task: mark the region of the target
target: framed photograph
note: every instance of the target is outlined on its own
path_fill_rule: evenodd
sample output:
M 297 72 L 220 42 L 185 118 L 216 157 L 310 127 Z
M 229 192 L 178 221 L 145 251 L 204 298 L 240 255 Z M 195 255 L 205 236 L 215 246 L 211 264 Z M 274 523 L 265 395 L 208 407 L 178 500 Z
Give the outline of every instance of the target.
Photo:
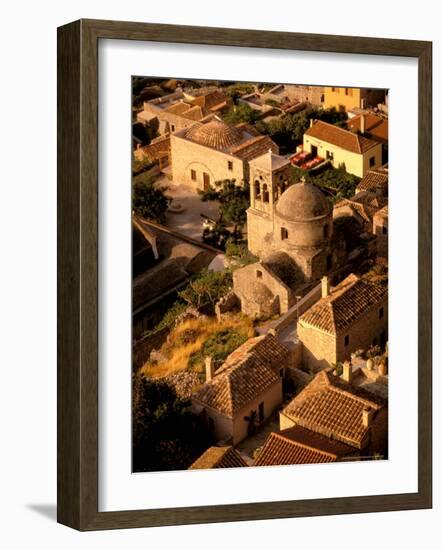
M 58 522 L 80 530 L 91 530 L 430 508 L 432 504 L 432 280 L 432 46 L 430 42 L 88 20 L 80 20 L 58 28 Z

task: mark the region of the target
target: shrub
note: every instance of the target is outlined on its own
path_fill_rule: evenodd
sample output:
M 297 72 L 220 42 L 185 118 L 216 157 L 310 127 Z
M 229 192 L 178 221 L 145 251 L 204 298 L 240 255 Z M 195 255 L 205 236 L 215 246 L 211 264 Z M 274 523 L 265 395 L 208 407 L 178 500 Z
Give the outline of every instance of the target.
M 231 353 L 247 340 L 248 336 L 247 331 L 240 331 L 236 328 L 227 328 L 217 332 L 208 338 L 204 343 L 201 350 L 191 356 L 189 362 L 189 367 L 194 368 L 201 368 L 203 365 L 205 357 L 211 356 L 215 368 L 219 368 Z

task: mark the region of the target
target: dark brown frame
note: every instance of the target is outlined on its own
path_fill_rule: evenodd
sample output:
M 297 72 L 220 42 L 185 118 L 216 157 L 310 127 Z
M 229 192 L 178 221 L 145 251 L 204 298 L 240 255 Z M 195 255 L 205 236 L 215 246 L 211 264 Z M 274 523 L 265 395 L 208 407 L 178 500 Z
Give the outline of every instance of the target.
M 432 42 L 229 29 L 91 20 L 80 20 L 58 28 L 58 522 L 80 530 L 91 530 L 326 515 L 430 508 L 432 504 L 432 373 L 431 369 L 432 343 L 432 220 L 431 216 L 432 196 Z M 419 370 L 418 493 L 291 501 L 110 512 L 98 512 L 98 354 L 97 261 L 98 255 L 97 222 L 98 200 L 97 180 L 98 134 L 97 120 L 98 104 L 98 40 L 103 38 L 312 51 L 413 57 L 418 59 L 419 110 L 418 129 L 419 134 L 418 199 L 419 225 Z

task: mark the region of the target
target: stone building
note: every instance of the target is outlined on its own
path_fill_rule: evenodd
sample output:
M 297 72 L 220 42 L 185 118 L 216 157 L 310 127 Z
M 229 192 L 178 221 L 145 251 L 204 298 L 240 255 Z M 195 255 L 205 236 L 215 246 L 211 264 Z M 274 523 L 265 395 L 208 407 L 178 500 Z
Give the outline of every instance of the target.
M 324 108 L 331 108 L 333 107 L 342 112 L 347 112 L 357 108 L 365 109 L 369 107 L 375 107 L 379 104 L 385 103 L 387 94 L 386 90 L 377 89 L 359 88 L 333 87 L 324 87 Z
M 212 446 L 205 451 L 188 469 L 202 469 L 225 468 L 230 468 L 247 467 L 248 465 L 239 452 L 231 446 Z
M 378 170 L 368 170 L 363 178 L 359 183 L 356 188 L 356 193 L 363 191 L 371 192 L 384 197 L 388 197 L 388 171 L 382 167 Z
M 232 100 L 222 92 L 214 87 L 210 87 L 184 92 L 180 90 L 162 97 L 157 98 L 144 102 L 142 111 L 137 114 L 137 121 L 145 125 L 154 124 L 158 126 L 158 130 L 160 134 L 169 134 L 189 127 L 196 122 L 219 113 L 228 108 L 232 105 Z
M 354 449 L 359 456 L 368 458 L 375 453 L 387 458 L 388 411 L 386 400 L 361 388 L 356 388 L 330 372 L 322 371 L 280 412 L 280 429 L 284 430 L 298 426 L 325 437 L 332 441 L 339 442 Z
M 231 354 L 222 366 L 214 372 L 212 361 L 208 358 L 206 364 L 206 381 L 198 391 L 192 395 L 193 410 L 197 413 L 203 413 L 212 432 L 217 441 L 228 441 L 235 445 L 245 438 L 266 420 L 282 402 L 282 381 L 288 352 L 271 334 L 264 337 L 254 338 L 246 342 Z
M 333 215 L 334 219 L 346 216 L 350 216 L 357 220 L 363 230 L 369 233 L 373 233 L 373 221 L 375 214 L 388 205 L 388 200 L 386 197 L 382 197 L 374 193 L 366 191 L 360 191 L 355 196 L 348 199 L 344 199 L 338 202 L 334 206 Z
M 320 86 L 297 85 L 287 84 L 278 84 L 263 94 L 263 98 L 273 100 L 283 105 L 286 103 L 292 103 L 296 102 L 301 103 L 306 102 L 318 107 L 322 107 L 324 102 L 324 88 Z
M 352 353 L 358 349 L 367 349 L 373 345 L 379 345 L 384 350 L 388 336 L 388 286 L 380 282 L 351 274 L 335 287 L 330 289 L 327 277 L 322 279 L 322 298 L 300 317 L 297 324 L 297 331 L 298 337 L 302 344 L 303 362 L 304 368 L 315 372 L 328 367 L 338 362 L 342 362 L 349 359 Z
M 228 125 L 217 117 L 206 123 L 196 123 L 190 127 L 177 132 L 171 136 L 171 149 L 172 177 L 174 182 L 187 184 L 196 189 L 207 189 L 211 183 L 227 179 L 234 180 L 239 183 L 249 180 L 249 161 L 264 154 L 268 150 L 278 154 L 278 147 L 269 137 L 258 134 L 255 129 L 244 123 L 236 126 Z
M 305 132 L 303 140 L 303 151 L 309 153 L 314 159 L 320 159 L 329 160 L 334 167 L 337 168 L 344 165 L 347 172 L 362 178 L 368 170 L 379 168 L 382 164 L 382 145 L 378 142 L 353 132 L 325 122 L 311 119 L 311 127 Z
M 325 274 L 341 265 L 345 259 L 344 243 L 334 235 L 333 226 L 332 207 L 319 188 L 302 180 L 299 184 L 289 185 L 289 165 L 287 159 L 268 153 L 250 163 L 251 185 L 251 205 L 247 212 L 248 228 L 248 247 L 251 252 L 259 257 L 261 261 L 236 270 L 234 274 L 234 291 L 241 301 L 243 311 L 253 317 L 266 317 L 285 313 L 295 304 L 296 294 L 301 287 L 311 285 Z

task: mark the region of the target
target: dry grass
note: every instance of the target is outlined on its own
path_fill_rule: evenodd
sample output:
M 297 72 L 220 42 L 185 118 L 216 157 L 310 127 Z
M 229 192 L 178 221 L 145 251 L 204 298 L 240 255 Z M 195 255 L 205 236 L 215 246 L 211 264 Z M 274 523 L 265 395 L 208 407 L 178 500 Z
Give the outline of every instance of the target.
M 214 334 L 225 329 L 233 329 L 243 333 L 249 338 L 254 336 L 254 329 L 252 321 L 247 317 L 240 314 L 223 319 L 220 323 L 216 318 L 192 319 L 182 323 L 170 333 L 168 340 L 159 351 L 168 359 L 158 364 L 146 363 L 141 369 L 144 374 L 152 378 L 161 378 L 177 372 L 182 371 L 187 369 L 189 360 L 192 355 L 200 351 L 205 341 Z

